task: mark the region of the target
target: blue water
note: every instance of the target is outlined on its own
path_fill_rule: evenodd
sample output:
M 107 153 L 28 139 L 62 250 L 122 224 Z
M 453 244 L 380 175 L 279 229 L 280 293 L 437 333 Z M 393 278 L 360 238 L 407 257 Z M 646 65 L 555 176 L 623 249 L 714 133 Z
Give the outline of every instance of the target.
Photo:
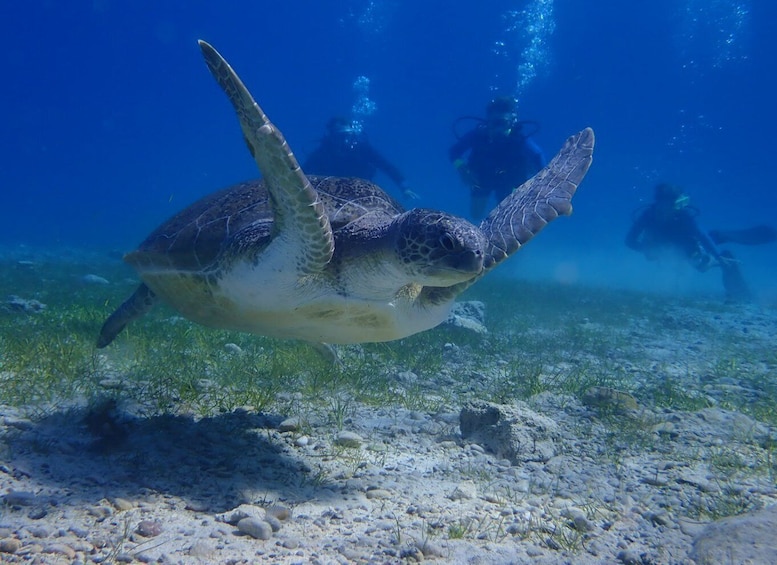
M 359 113 L 372 142 L 406 174 L 422 205 L 466 214 L 467 195 L 446 157 L 455 117 L 482 114 L 486 102 L 497 93 L 518 96 L 521 117 L 542 122 L 536 141 L 552 156 L 568 135 L 590 125 L 598 134 L 594 165 L 575 199 L 575 214 L 552 225 L 503 269 L 528 276 L 620 286 L 658 286 L 666 289 L 719 288 L 717 276 L 662 271 L 622 246 L 632 211 L 647 200 L 658 180 L 684 185 L 707 228 L 776 223 L 777 198 L 773 180 L 777 89 L 772 57 L 777 51 L 777 36 L 770 27 L 777 18 L 777 4 L 768 0 L 665 0 L 649 2 L 550 0 L 468 2 L 452 0 L 301 0 L 296 2 L 110 1 L 29 1 L 0 3 L 2 85 L 0 89 L 0 245 L 49 245 L 129 250 L 160 222 L 194 199 L 224 186 L 257 175 L 229 104 L 203 65 L 196 39 L 207 39 L 229 60 L 301 158 L 310 152 L 330 115 Z M 777 244 L 735 251 L 750 282 L 761 297 L 777 296 Z M 390 181 L 377 179 L 391 192 Z

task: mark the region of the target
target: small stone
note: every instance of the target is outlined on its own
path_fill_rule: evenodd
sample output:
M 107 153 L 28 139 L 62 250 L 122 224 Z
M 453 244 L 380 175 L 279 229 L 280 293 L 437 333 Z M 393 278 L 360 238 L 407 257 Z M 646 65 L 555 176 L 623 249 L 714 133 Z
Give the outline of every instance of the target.
M 279 504 L 275 504 L 266 508 L 265 511 L 267 516 L 272 516 L 282 521 L 289 519 L 291 516 L 291 510 L 287 507 Z
M 284 420 L 279 424 L 278 429 L 281 432 L 285 432 L 296 431 L 300 429 L 300 422 L 299 418 L 295 417 L 291 417 Z
M 287 549 L 294 549 L 298 548 L 300 543 L 298 538 L 287 538 L 289 539 L 284 540 L 282 544 L 283 547 Z
M 655 432 L 660 436 L 666 437 L 670 439 L 676 439 L 679 435 L 678 431 L 676 430 L 675 425 L 671 422 L 661 422 L 653 427 L 654 432 Z
M 140 535 L 146 537 L 153 537 L 157 536 L 161 534 L 163 530 L 161 523 L 157 521 L 149 520 L 142 520 L 138 525 L 136 532 Z
M 562 510 L 561 514 L 571 521 L 572 525 L 577 531 L 584 532 L 588 532 L 593 530 L 594 526 L 587 518 L 585 514 L 581 509 L 573 507 L 569 507 Z
M 652 523 L 652 524 L 657 525 L 666 526 L 670 524 L 670 520 L 668 514 L 665 510 L 661 510 L 657 511 L 646 511 L 643 515 L 644 518 Z
M 87 511 L 90 515 L 94 516 L 99 521 L 101 521 L 114 514 L 113 509 L 105 505 L 97 505 L 88 508 Z
M 359 435 L 353 432 L 347 431 L 342 431 L 337 434 L 334 440 L 335 444 L 342 447 L 353 448 L 359 448 L 363 443 L 363 438 Z
M 34 299 L 24 299 L 17 296 L 11 295 L 6 302 L 0 305 L 9 311 L 22 313 L 33 314 L 42 312 L 46 307 L 46 305 Z
M 280 530 L 282 525 L 280 520 L 274 516 L 266 515 L 265 516 L 264 520 L 271 525 L 272 531 L 277 532 Z
M 477 496 L 477 488 L 474 484 L 468 483 L 460 483 L 448 497 L 452 500 L 460 500 L 475 499 Z
M 415 539 L 415 545 L 420 550 L 424 557 L 431 558 L 442 558 L 448 555 L 444 547 L 425 538 L 420 539 Z
M 134 507 L 133 503 L 122 498 L 116 498 L 112 501 L 115 508 L 119 511 L 126 511 L 130 510 Z
M 663 477 L 656 474 L 656 475 L 651 476 L 643 478 L 642 481 L 644 483 L 652 486 L 661 487 L 665 486 L 670 482 L 665 478 Z
M 243 350 L 237 344 L 229 342 L 224 345 L 224 349 L 229 352 L 236 355 L 241 355 L 243 354 Z
M 199 513 L 208 511 L 210 507 L 206 501 L 190 500 L 185 504 L 185 509 L 190 511 Z
M 15 538 L 8 538 L 0 540 L 0 553 L 16 553 L 22 546 L 21 541 Z
M 625 565 L 639 565 L 643 562 L 641 558 L 637 552 L 630 550 L 623 550 L 618 553 L 616 557 L 619 561 Z
M 34 527 L 28 528 L 28 530 L 33 537 L 38 538 L 46 538 L 50 536 L 51 532 L 49 528 L 45 526 L 38 526 Z
M 366 492 L 366 497 L 369 499 L 390 499 L 392 496 L 391 492 L 385 489 L 375 488 L 376 489 L 371 489 Z
M 573 518 L 572 523 L 575 529 L 580 532 L 589 532 L 595 529 L 593 524 L 584 516 L 577 515 Z
M 106 389 L 115 390 L 121 389 L 124 387 L 124 383 L 121 379 L 115 378 L 107 378 L 99 381 L 99 386 Z
M 62 555 L 72 560 L 75 558 L 76 554 L 75 550 L 67 545 L 58 543 L 47 546 L 43 548 L 43 553 Z
M 211 556 L 212 552 L 210 545 L 203 541 L 199 541 L 192 544 L 187 551 L 188 555 L 206 560 Z
M 32 509 L 28 514 L 28 517 L 33 520 L 39 520 L 43 518 L 48 515 L 48 509 L 41 507 Z
M 33 423 L 31 420 L 24 418 L 12 416 L 5 416 L 3 419 L 3 424 L 10 427 L 25 431 L 32 429 Z
M 91 274 L 87 274 L 82 277 L 82 282 L 89 284 L 105 285 L 109 284 L 109 281 L 103 277 L 97 275 Z
M 582 403 L 587 406 L 606 411 L 620 413 L 637 410 L 638 406 L 636 399 L 629 393 L 609 387 L 595 386 L 588 389 L 584 394 L 582 398 Z
M 69 526 L 71 527 L 67 530 L 71 533 L 77 537 L 82 539 L 87 537 L 89 533 L 87 529 L 76 526 Z
M 272 527 L 268 522 L 252 517 L 242 518 L 237 524 L 237 527 L 239 531 L 248 535 L 256 539 L 265 540 L 269 540 L 272 536 Z
M 258 506 L 246 504 L 243 504 L 232 510 L 222 514 L 216 515 L 216 520 L 230 524 L 235 525 L 241 520 L 248 517 L 251 517 L 262 520 L 267 512 L 262 508 Z
M 34 503 L 36 497 L 34 493 L 25 491 L 17 491 L 11 490 L 3 497 L 3 501 L 10 506 L 28 506 Z

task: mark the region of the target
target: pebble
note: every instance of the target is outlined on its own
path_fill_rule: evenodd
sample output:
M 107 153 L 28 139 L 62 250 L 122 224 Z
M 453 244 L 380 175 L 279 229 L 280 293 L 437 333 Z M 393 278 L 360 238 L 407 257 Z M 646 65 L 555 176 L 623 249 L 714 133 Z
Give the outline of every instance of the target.
M 291 517 L 291 510 L 287 507 L 279 504 L 275 504 L 267 507 L 265 510 L 267 516 L 273 516 L 279 520 L 284 521 Z
M 19 539 L 13 538 L 8 538 L 0 540 L 0 553 L 16 553 L 22 547 L 22 543 Z
M 23 431 L 27 431 L 33 429 L 33 425 L 32 421 L 28 419 L 14 416 L 3 416 L 3 424 L 6 426 L 15 428 Z
M 460 483 L 448 497 L 452 500 L 464 500 L 475 499 L 477 496 L 477 488 L 474 484 L 470 483 Z
M 16 491 L 12 490 L 3 496 L 4 503 L 10 506 L 28 506 L 34 504 L 36 500 L 36 496 L 34 493 L 26 491 Z
M 207 542 L 199 541 L 192 544 L 187 551 L 188 555 L 202 559 L 206 561 L 208 560 L 212 553 L 212 548 Z
M 99 381 L 99 386 L 106 389 L 113 390 L 117 390 L 121 389 L 125 387 L 124 381 L 118 378 L 107 378 Z
M 251 517 L 259 519 L 263 519 L 266 511 L 258 506 L 246 504 L 243 504 L 238 507 L 225 513 L 217 515 L 216 518 L 219 521 L 234 525 L 244 518 Z
M 643 562 L 641 558 L 638 553 L 632 550 L 623 550 L 618 553 L 616 558 L 625 565 L 641 565 Z
M 389 499 L 392 497 L 392 493 L 388 490 L 379 488 L 371 489 L 366 491 L 366 498 L 371 499 Z
M 29 533 L 36 538 L 46 538 L 51 535 L 51 531 L 48 527 L 44 526 L 36 526 L 34 527 L 28 528 Z
M 243 350 L 237 344 L 229 342 L 231 343 L 225 343 L 224 348 L 225 350 L 233 354 L 239 355 L 243 355 Z
M 236 524 L 239 531 L 248 535 L 256 539 L 265 540 L 269 540 L 272 536 L 272 527 L 268 522 L 252 517 L 247 517 L 242 519 Z
M 76 555 L 76 551 L 67 545 L 58 543 L 49 545 L 43 548 L 42 553 L 54 554 L 63 555 L 70 559 L 74 559 Z
M 88 507 L 87 511 L 90 515 L 94 516 L 99 521 L 101 521 L 114 514 L 113 509 L 107 506 L 103 505 Z
M 48 515 L 48 509 L 41 507 L 30 510 L 28 517 L 33 520 L 39 520 L 43 518 Z
M 71 527 L 67 530 L 71 533 L 77 537 L 82 539 L 87 537 L 89 533 L 87 529 L 76 526 L 69 526 Z
M 273 532 L 278 532 L 281 528 L 282 525 L 280 520 L 273 516 L 269 515 L 265 515 L 264 520 L 269 523 L 271 527 Z
M 571 521 L 573 526 L 577 531 L 584 532 L 588 532 L 593 530 L 594 526 L 587 518 L 585 514 L 581 509 L 573 507 L 569 507 L 562 510 L 561 515 Z
M 163 532 L 163 528 L 161 523 L 157 521 L 149 520 L 142 520 L 138 525 L 136 531 L 140 535 L 146 537 L 154 537 L 159 535 Z
M 114 508 L 119 511 L 126 511 L 130 510 L 134 507 L 133 503 L 122 498 L 116 498 L 112 500 Z
M 299 418 L 295 417 L 291 417 L 284 420 L 279 424 L 278 429 L 281 432 L 285 432 L 296 431 L 300 429 L 300 422 Z
M 3 304 L 5 309 L 14 312 L 18 312 L 30 314 L 40 313 L 48 306 L 34 299 L 24 299 L 13 295 Z
M 97 275 L 91 274 L 87 274 L 82 277 L 82 282 L 89 284 L 108 285 L 109 281 L 103 277 Z
M 415 540 L 415 545 L 422 553 L 425 558 L 443 558 L 449 556 L 445 548 L 439 544 L 431 541 L 428 539 L 423 538 Z
M 582 403 L 587 406 L 619 412 L 625 412 L 638 409 L 638 405 L 636 400 L 633 396 L 626 392 L 609 387 L 599 386 L 595 386 L 587 389 L 582 398 Z
M 354 432 L 348 431 L 340 431 L 336 436 L 334 440 L 335 444 L 342 447 L 353 448 L 357 448 L 361 446 L 364 441 L 362 437 Z

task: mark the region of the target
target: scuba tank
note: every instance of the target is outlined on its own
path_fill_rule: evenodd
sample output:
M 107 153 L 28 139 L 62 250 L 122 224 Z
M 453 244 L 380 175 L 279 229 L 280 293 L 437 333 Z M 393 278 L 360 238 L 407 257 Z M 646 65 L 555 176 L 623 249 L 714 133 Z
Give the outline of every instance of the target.
M 479 128 L 486 127 L 486 119 L 474 116 L 462 116 L 455 119 L 451 126 L 454 137 L 459 141 L 466 132 L 461 133 L 461 124 L 467 122 L 475 122 L 475 125 L 466 131 Z M 538 133 L 541 127 L 538 121 L 530 120 L 518 120 L 513 123 L 512 128 L 515 131 L 524 139 L 528 138 Z

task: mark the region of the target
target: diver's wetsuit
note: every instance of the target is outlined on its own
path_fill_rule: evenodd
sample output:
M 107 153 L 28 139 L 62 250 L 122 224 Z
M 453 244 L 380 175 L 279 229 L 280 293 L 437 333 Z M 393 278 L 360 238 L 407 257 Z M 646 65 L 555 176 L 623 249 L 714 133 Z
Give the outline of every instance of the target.
M 358 177 L 372 181 L 379 170 L 383 172 L 399 186 L 403 185 L 405 179 L 399 170 L 379 153 L 373 147 L 365 137 L 342 136 L 338 134 L 330 134 L 323 138 L 318 146 L 309 156 L 302 167 L 306 174 L 345 177 Z
M 713 260 L 720 260 L 720 253 L 712 242 L 699 228 L 691 212 L 686 208 L 675 210 L 667 214 L 657 210 L 655 206 L 650 206 L 639 215 L 626 236 L 626 245 L 630 248 L 642 252 L 650 259 L 655 259 L 662 251 L 677 250 L 699 270 L 705 270 L 711 266 L 710 256 Z
M 522 135 L 520 127 L 513 128 L 508 136 L 490 135 L 486 126 L 480 126 L 464 134 L 449 150 L 450 161 L 454 162 L 469 151 L 467 165 L 476 183 L 472 187 L 472 195 L 478 197 L 487 197 L 493 191 L 498 202 L 502 200 L 515 189 L 545 166 L 546 162 L 542 151 L 532 139 Z
M 693 208 L 684 208 L 662 213 L 655 205 L 651 205 L 639 215 L 626 236 L 626 246 L 645 254 L 648 259 L 658 259 L 662 251 L 673 250 L 679 251 L 696 269 L 703 272 L 714 266 L 720 266 L 722 273 L 722 279 L 727 301 L 741 302 L 750 300 L 751 294 L 742 276 L 737 262 L 729 251 L 720 252 L 709 237 L 699 229 L 692 212 Z

